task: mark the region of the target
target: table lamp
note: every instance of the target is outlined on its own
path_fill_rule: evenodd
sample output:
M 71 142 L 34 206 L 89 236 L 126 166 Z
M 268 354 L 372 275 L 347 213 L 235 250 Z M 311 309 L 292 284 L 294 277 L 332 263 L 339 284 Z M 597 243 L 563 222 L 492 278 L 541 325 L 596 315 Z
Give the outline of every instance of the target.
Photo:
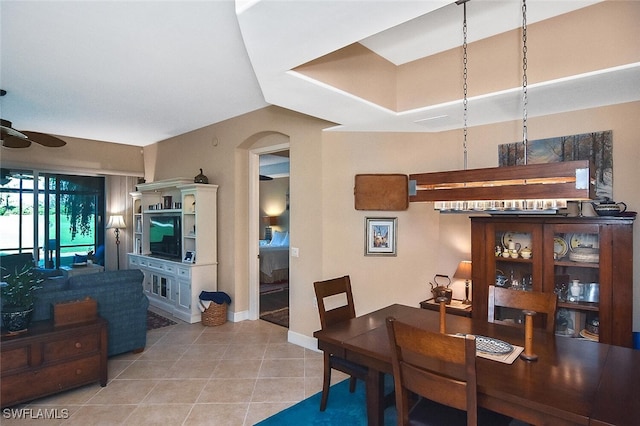
M 462 260 L 459 264 L 454 274 L 454 278 L 461 279 L 465 279 L 465 297 L 462 303 L 467 304 L 471 303 L 469 296 L 470 281 L 472 277 L 472 262 L 467 260 Z
M 126 229 L 126 225 L 124 219 L 122 215 L 111 215 L 105 229 L 114 229 L 115 239 L 116 239 L 117 257 L 117 269 L 120 270 L 120 261 L 119 248 L 120 242 L 119 237 L 120 229 Z
M 272 238 L 272 226 L 276 226 L 278 222 L 277 217 L 278 216 L 265 216 L 264 218 L 263 216 L 263 221 L 266 225 L 265 230 L 265 240 L 269 240 L 269 242 Z

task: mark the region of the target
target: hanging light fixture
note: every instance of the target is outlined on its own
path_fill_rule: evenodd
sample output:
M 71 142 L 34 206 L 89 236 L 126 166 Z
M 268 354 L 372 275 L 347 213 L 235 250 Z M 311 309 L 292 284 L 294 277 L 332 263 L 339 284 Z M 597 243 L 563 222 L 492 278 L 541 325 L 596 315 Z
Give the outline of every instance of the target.
M 464 170 L 415 174 L 410 175 L 410 202 L 434 202 L 434 209 L 445 212 L 487 211 L 493 213 L 556 213 L 558 209 L 567 207 L 567 200 L 587 200 L 594 197 L 594 168 L 589 161 L 576 161 L 527 165 L 527 105 L 528 101 L 527 84 L 527 37 L 526 0 L 522 1 L 523 82 L 522 87 L 524 165 L 476 169 L 467 170 L 467 61 L 467 30 L 466 3 L 470 0 L 457 0 L 456 5 L 463 5 L 464 12 L 463 25 L 463 126 Z

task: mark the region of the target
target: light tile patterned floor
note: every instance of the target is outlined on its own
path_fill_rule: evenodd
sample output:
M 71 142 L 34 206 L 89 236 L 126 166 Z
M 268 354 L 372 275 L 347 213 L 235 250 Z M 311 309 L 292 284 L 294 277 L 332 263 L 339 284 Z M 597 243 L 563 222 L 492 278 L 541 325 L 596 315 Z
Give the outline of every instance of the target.
M 129 425 L 251 425 L 320 391 L 322 383 L 322 354 L 287 342 L 287 329 L 261 320 L 235 323 L 228 322 L 218 327 L 205 327 L 200 324 L 188 324 L 177 320 L 179 324 L 148 332 L 146 350 L 140 354 L 123 354 L 109 359 L 109 383 L 104 389 L 97 384 L 82 387 L 11 408 L 28 419 L 11 418 L 11 411 L 3 410 L 0 422 L 4 425 Z M 331 381 L 338 382 L 346 377 L 334 370 Z

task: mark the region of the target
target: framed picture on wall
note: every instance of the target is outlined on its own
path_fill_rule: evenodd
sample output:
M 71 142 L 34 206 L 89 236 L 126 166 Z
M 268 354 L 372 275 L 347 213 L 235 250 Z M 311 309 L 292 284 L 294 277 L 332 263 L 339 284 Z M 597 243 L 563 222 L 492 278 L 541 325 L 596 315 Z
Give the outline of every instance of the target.
M 195 263 L 195 252 L 193 251 L 186 251 L 185 256 L 183 260 L 184 263 L 191 263 L 191 264 Z
M 367 217 L 365 220 L 365 256 L 397 256 L 397 218 L 383 218 Z

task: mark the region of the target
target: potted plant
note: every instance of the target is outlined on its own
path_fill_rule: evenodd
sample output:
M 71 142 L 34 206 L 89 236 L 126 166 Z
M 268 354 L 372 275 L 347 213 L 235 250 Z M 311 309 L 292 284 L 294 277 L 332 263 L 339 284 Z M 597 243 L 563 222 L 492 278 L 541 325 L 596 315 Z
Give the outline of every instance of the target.
M 17 268 L 14 272 L 2 276 L 2 281 L 0 284 L 0 295 L 2 303 L 2 323 L 4 330 L 12 333 L 25 331 L 29 325 L 33 311 L 34 297 L 34 291 L 40 288 L 39 284 L 45 279 L 39 277 L 31 266 L 27 265 L 19 272 Z

